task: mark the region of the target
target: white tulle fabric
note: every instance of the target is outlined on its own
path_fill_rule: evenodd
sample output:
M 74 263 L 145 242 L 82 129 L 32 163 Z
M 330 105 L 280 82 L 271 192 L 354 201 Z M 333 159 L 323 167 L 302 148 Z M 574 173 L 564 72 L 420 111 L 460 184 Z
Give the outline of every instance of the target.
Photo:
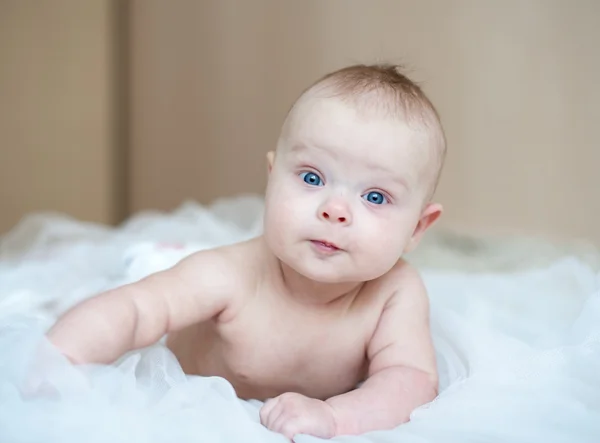
M 44 340 L 44 333 L 60 313 L 81 299 L 169 266 L 193 251 L 242 240 L 260 232 L 260 199 L 238 198 L 207 208 L 189 203 L 171 214 L 143 213 L 117 229 L 85 224 L 56 215 L 32 216 L 1 241 L 0 256 L 0 442 L 88 443 L 195 442 L 286 442 L 285 438 L 260 426 L 258 412 L 261 402 L 238 400 L 232 387 L 225 379 L 186 376 L 171 353 L 160 344 L 126 355 L 114 365 L 73 367 Z M 391 430 L 334 439 L 345 442 L 429 442 L 462 443 L 470 442 L 579 443 L 600 442 L 600 273 L 574 257 L 564 257 L 544 267 L 521 271 L 485 272 L 447 271 L 423 267 L 422 272 L 431 297 L 432 325 L 441 379 L 441 393 L 434 402 L 414 412 L 410 423 Z M 25 380 L 36 380 L 39 394 L 29 393 Z M 321 441 L 311 436 L 297 436 L 297 443 Z

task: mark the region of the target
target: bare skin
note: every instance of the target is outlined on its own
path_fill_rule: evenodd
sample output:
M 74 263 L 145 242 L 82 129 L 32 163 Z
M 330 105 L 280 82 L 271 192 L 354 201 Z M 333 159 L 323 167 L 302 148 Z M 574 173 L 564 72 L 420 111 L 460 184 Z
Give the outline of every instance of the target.
M 240 398 L 265 400 L 289 393 L 295 393 L 339 408 L 333 427 L 327 436 L 360 433 L 406 421 L 414 408 L 433 399 L 436 395 L 437 379 L 433 349 L 429 336 L 427 298 L 416 273 L 406 262 L 400 261 L 386 276 L 357 286 L 325 303 L 299 299 L 289 294 L 281 264 L 267 251 L 263 237 L 245 243 L 195 254 L 171 269 L 91 299 L 70 310 L 49 333 L 49 338 L 76 363 L 111 362 L 127 351 L 154 344 L 163 334 L 168 334 L 167 345 L 188 374 L 223 377 L 232 384 Z M 377 409 L 377 402 L 362 403 L 350 395 L 365 389 L 369 380 L 387 376 L 384 371 L 395 368 L 401 374 L 392 381 L 411 378 L 410 385 L 400 384 L 402 409 L 381 413 L 367 420 L 367 413 Z M 74 330 L 95 332 L 92 336 L 80 336 L 76 342 L 69 335 Z M 377 401 L 383 401 L 380 389 L 376 393 Z M 98 318 L 98 312 L 111 312 L 106 316 Z M 385 391 L 395 391 L 386 383 Z M 94 317 L 99 323 L 90 327 Z M 367 380 L 359 390 L 354 387 Z M 122 306 L 132 306 L 128 312 Z
M 437 393 L 437 373 L 429 325 L 428 295 L 418 273 L 400 257 L 415 248 L 423 234 L 441 213 L 441 206 L 426 201 L 431 184 L 424 179 L 429 159 L 422 136 L 395 118 L 367 115 L 338 100 L 307 96 L 292 114 L 275 152 L 268 155 L 269 182 L 266 195 L 264 235 L 251 241 L 193 254 L 172 268 L 85 301 L 65 314 L 48 333 L 49 339 L 75 363 L 111 363 L 128 351 L 151 345 L 168 333 L 167 343 L 188 375 L 220 376 L 230 381 L 240 398 L 266 400 L 260 412 L 261 423 L 291 439 L 300 432 L 324 438 L 391 428 L 408 421 L 412 410 L 434 399 Z
M 286 392 L 294 392 L 323 400 L 349 391 L 366 378 L 368 371 L 368 347 L 384 307 L 393 295 L 394 291 L 391 272 L 386 278 L 361 285 L 354 290 L 326 304 L 306 304 L 286 295 L 285 283 L 279 265 L 265 249 L 261 238 L 241 245 L 240 260 L 235 270 L 245 286 L 258 290 L 237 292 L 220 314 L 208 321 L 193 325 L 169 336 L 167 344 L 180 361 L 186 373 L 209 376 L 218 375 L 230 381 L 241 398 L 266 400 Z M 251 268 L 245 267 L 243 258 L 260 257 L 260 261 Z M 425 369 L 433 374 L 432 361 L 424 362 Z M 259 267 L 264 267 L 267 272 L 260 272 Z

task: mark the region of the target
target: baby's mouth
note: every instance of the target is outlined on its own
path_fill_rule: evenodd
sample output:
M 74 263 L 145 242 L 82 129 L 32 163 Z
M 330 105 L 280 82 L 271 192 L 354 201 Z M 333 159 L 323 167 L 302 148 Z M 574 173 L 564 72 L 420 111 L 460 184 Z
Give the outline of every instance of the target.
M 311 243 L 320 250 L 321 250 L 325 252 L 335 252 L 341 250 L 338 246 L 332 243 L 322 240 L 311 240 Z

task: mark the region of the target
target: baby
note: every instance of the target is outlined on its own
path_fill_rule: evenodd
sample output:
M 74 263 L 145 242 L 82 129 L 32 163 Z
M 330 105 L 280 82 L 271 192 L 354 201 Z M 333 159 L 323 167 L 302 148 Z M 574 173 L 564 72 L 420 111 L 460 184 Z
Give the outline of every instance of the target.
M 267 154 L 269 176 L 265 199 L 264 235 L 245 242 L 195 253 L 170 269 L 94 297 L 70 309 L 48 332 L 48 339 L 75 364 L 112 362 L 130 350 L 149 346 L 167 335 L 166 343 L 187 374 L 224 377 L 231 383 L 240 398 L 265 400 L 259 414 L 263 425 L 292 439 L 299 432 L 324 438 L 393 428 L 409 420 L 412 410 L 436 398 L 438 386 L 435 357 L 429 329 L 429 309 L 427 293 L 417 271 L 401 257 L 418 245 L 424 233 L 441 214 L 441 206 L 431 202 L 445 155 L 445 138 L 436 110 L 418 87 L 391 65 L 357 66 L 335 71 L 316 82 L 301 95 L 286 117 L 275 151 Z

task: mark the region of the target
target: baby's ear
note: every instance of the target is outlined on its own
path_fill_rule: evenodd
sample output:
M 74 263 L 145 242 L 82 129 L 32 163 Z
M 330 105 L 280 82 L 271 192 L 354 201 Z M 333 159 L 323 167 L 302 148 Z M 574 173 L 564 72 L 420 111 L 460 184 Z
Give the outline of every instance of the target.
M 420 242 L 424 234 L 439 218 L 443 211 L 442 205 L 437 203 L 429 203 L 422 212 L 421 217 L 404 251 L 406 253 L 413 251 Z
M 268 172 L 270 173 L 272 169 L 275 156 L 275 152 L 273 151 L 269 151 L 267 154 Z

